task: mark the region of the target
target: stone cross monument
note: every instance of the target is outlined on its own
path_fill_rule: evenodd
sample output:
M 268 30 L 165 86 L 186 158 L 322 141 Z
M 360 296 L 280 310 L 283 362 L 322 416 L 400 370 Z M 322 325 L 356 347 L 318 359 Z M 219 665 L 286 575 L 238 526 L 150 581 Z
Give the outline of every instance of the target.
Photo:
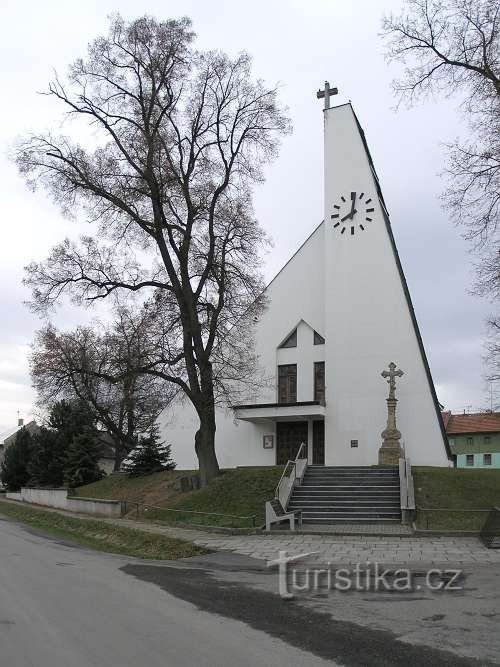
M 395 398 L 396 382 L 396 378 L 404 375 L 403 371 L 397 368 L 395 363 L 391 362 L 389 365 L 389 371 L 385 370 L 381 373 L 382 377 L 386 378 L 389 385 L 389 397 L 387 398 L 388 414 L 386 427 L 381 435 L 383 440 L 382 445 L 379 450 L 379 465 L 397 465 L 399 459 L 402 455 L 400 443 L 401 434 L 396 426 L 396 411 L 397 399 Z

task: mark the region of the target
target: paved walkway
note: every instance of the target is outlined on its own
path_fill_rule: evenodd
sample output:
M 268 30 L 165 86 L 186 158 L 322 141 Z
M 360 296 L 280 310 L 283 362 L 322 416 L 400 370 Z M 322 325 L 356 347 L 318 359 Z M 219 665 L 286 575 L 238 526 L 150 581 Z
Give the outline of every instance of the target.
M 420 537 L 348 535 L 332 534 L 293 534 L 221 535 L 194 529 L 188 529 L 126 519 L 108 519 L 43 507 L 37 508 L 43 510 L 88 520 L 95 520 L 186 540 L 215 551 L 226 551 L 251 557 L 262 561 L 262 565 L 277 558 L 280 551 L 286 551 L 287 556 L 310 555 L 302 561 L 336 565 L 351 565 L 376 562 L 386 565 L 407 565 L 415 568 L 436 564 L 453 566 L 491 564 L 500 564 L 500 550 L 487 549 L 476 537 Z M 2 501 L 16 504 L 20 504 L 15 501 Z M 38 506 L 30 505 L 34 510 Z
M 483 564 L 500 564 L 500 550 L 489 550 L 475 537 L 411 537 L 316 535 L 287 535 L 208 536 L 196 539 L 196 544 L 215 550 L 226 550 L 266 561 L 277 559 L 279 551 L 286 551 L 288 557 L 303 554 L 314 554 L 307 557 L 303 562 L 310 562 L 349 565 L 366 562 L 393 565 L 410 564 L 414 566 L 434 564 L 476 565 Z

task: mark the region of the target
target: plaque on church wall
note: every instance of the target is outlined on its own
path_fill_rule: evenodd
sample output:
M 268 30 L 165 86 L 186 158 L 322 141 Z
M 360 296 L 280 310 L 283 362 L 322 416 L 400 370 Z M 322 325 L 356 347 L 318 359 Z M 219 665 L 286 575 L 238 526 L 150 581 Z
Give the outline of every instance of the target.
M 266 449 L 273 449 L 274 445 L 274 434 L 269 434 L 271 435 L 264 435 L 263 438 L 263 448 Z

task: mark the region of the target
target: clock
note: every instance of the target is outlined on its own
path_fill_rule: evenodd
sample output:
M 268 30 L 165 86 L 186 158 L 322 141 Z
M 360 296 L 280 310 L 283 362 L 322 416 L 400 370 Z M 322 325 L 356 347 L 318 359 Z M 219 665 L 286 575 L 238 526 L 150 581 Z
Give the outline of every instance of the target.
M 333 206 L 334 212 L 331 217 L 334 229 L 339 230 L 342 235 L 348 230 L 350 235 L 354 235 L 356 230 L 364 231 L 366 222 L 372 222 L 374 210 L 371 198 L 367 198 L 364 192 L 359 193 L 352 191 L 349 198 L 341 196 L 339 203 Z

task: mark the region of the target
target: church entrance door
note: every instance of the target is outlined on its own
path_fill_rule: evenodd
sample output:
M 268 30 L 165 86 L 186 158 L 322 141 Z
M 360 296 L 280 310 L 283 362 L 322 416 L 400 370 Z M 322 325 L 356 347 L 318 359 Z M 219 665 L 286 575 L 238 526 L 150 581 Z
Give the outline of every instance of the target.
M 288 460 L 294 460 L 298 452 L 300 446 L 302 442 L 306 443 L 306 451 L 303 455 L 307 456 L 308 425 L 307 421 L 295 421 L 291 422 L 277 422 L 276 427 L 276 440 L 277 444 L 276 459 L 277 466 L 286 464 Z
M 313 421 L 313 465 L 325 465 L 325 424 L 324 420 Z

